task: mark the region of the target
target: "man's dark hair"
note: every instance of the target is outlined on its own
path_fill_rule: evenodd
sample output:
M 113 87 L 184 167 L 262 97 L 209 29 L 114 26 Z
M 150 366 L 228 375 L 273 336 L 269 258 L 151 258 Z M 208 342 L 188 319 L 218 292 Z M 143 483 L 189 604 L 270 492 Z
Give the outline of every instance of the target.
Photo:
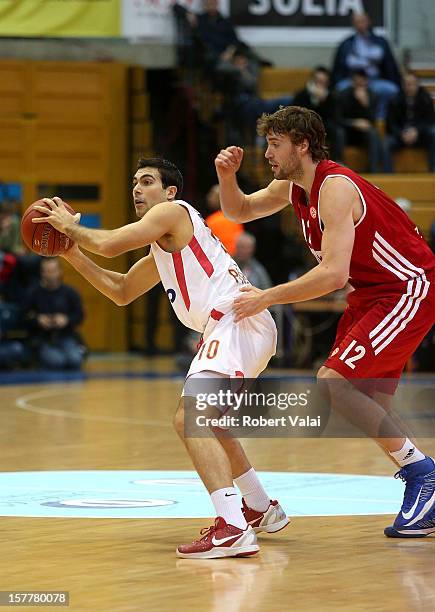
M 257 131 L 260 136 L 266 136 L 271 132 L 282 135 L 288 135 L 292 143 L 299 146 L 306 139 L 308 143 L 309 152 L 314 163 L 329 158 L 329 154 L 328 149 L 325 143 L 326 135 L 325 127 L 321 118 L 315 111 L 303 107 L 295 106 L 288 106 L 281 108 L 273 114 L 268 114 L 264 113 L 257 121 Z
M 365 69 L 363 68 L 354 68 L 356 69 L 352 70 L 351 74 L 352 78 L 354 76 L 359 76 L 363 77 L 368 78 L 368 75 Z
M 137 170 L 147 167 L 158 169 L 160 175 L 163 188 L 167 188 L 174 185 L 177 189 L 176 195 L 180 196 L 183 189 L 183 178 L 181 173 L 177 166 L 171 162 L 163 158 L 158 157 L 148 158 L 142 158 L 138 159 Z
M 317 65 L 313 70 L 312 74 L 314 74 L 318 72 L 321 72 L 329 76 L 329 77 L 331 76 L 331 72 L 328 68 L 323 65 Z

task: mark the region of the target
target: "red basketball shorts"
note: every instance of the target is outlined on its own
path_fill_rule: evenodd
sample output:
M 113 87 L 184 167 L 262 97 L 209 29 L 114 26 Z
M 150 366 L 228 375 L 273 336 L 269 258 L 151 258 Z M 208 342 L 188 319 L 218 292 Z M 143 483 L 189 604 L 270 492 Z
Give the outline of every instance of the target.
M 349 305 L 340 319 L 334 344 L 330 354 L 324 365 L 336 371 L 347 379 L 384 379 L 384 386 L 380 380 L 376 386 L 379 391 L 393 394 L 406 363 L 435 322 L 435 277 L 430 278 L 420 277 L 404 283 L 355 291 L 349 294 L 348 301 Z

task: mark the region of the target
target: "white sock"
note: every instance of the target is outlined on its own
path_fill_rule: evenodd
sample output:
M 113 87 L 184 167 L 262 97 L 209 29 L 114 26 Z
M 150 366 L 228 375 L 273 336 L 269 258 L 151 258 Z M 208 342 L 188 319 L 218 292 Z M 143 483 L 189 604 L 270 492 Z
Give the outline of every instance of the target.
M 224 518 L 227 523 L 244 530 L 247 528 L 247 524 L 241 509 L 242 505 L 240 497 L 234 486 L 217 490 L 211 493 L 211 499 L 216 511 L 216 515 Z
M 400 450 L 389 453 L 397 462 L 401 467 L 417 462 L 421 460 L 425 459 L 425 456 L 407 437 L 403 446 Z
M 234 481 L 240 490 L 243 497 L 248 507 L 260 512 L 265 512 L 268 508 L 270 504 L 270 498 L 263 487 L 254 469 L 255 468 L 250 468 L 246 473 L 234 479 Z

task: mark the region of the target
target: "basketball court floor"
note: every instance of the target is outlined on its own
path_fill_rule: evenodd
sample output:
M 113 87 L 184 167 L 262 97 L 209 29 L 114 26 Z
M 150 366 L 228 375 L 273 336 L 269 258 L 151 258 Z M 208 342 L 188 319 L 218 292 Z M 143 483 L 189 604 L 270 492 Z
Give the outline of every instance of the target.
M 244 559 L 200 560 L 176 559 L 175 546 L 196 539 L 200 529 L 212 524 L 213 507 L 172 427 L 172 417 L 177 405 L 183 378 L 176 374 L 171 360 L 119 359 L 90 360 L 85 374 L 64 379 L 17 373 L 3 379 L 1 392 L 0 529 L 0 591 L 69 591 L 71 610 L 113 611 L 117 612 L 190 610 L 203 612 L 280 611 L 435 611 L 435 538 L 399 540 L 384 538 L 383 528 L 391 523 L 402 502 L 403 482 L 393 479 L 394 467 L 372 441 L 365 439 L 246 439 L 243 444 L 272 497 L 277 497 L 293 521 L 280 533 L 259 536 L 260 554 Z M 424 438 L 420 446 L 428 453 L 435 454 L 435 438 Z

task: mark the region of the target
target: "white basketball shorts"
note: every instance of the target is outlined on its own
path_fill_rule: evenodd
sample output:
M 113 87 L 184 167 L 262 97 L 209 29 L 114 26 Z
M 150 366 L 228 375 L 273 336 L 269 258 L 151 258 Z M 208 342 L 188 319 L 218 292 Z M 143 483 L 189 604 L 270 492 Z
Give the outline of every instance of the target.
M 209 377 L 211 372 L 233 378 L 242 378 L 255 379 L 266 367 L 269 361 L 276 351 L 277 331 L 275 323 L 269 311 L 266 310 L 254 316 L 246 318 L 235 324 L 233 313 L 230 311 L 219 320 L 210 319 L 204 331 L 199 349 L 192 362 L 186 377 L 203 372 Z

